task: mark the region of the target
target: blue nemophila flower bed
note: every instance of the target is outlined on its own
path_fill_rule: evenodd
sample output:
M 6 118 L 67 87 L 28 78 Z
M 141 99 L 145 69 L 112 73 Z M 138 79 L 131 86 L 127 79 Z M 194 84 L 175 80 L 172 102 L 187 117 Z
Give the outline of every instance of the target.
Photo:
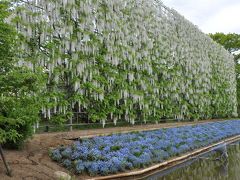
M 157 130 L 141 132 L 137 132 L 122 134 L 117 134 L 106 136 L 96 137 L 74 142 L 73 145 L 66 147 L 59 147 L 51 151 L 50 154 L 51 158 L 61 164 L 68 169 L 73 171 L 78 174 L 86 173 L 92 176 L 99 175 L 105 175 L 117 173 L 138 168 L 141 168 L 149 166 L 153 164 L 162 162 L 172 157 L 210 144 L 228 137 L 240 134 L 240 120 L 228 120 L 230 121 L 217 122 L 205 124 Z

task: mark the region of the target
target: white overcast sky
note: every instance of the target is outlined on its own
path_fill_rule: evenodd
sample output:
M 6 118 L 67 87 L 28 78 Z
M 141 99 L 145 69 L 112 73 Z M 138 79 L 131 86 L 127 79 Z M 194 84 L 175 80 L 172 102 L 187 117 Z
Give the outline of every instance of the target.
M 200 28 L 203 32 L 208 33 L 222 32 L 227 33 L 240 33 L 240 0 L 161 0 L 165 5 L 178 11 L 182 15 Z

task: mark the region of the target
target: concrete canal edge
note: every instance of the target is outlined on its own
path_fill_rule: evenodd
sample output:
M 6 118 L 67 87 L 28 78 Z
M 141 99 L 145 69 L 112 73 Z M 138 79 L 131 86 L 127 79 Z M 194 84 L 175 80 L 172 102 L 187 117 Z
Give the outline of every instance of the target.
M 206 147 L 201 148 L 193 151 L 189 153 L 183 154 L 182 156 L 173 158 L 167 161 L 157 164 L 154 165 L 144 169 L 132 171 L 124 173 L 121 173 L 113 175 L 97 177 L 86 178 L 86 180 L 105 180 L 121 178 L 135 176 L 143 175 L 144 174 L 153 171 L 157 169 L 162 170 L 159 168 L 163 168 L 165 167 L 169 168 L 173 166 L 175 166 L 186 161 L 190 160 L 190 158 L 194 157 L 203 153 L 205 153 L 209 151 L 213 148 L 219 145 L 224 143 L 229 144 L 234 142 L 240 140 L 240 135 L 238 135 L 233 137 L 225 139 L 219 142 L 213 144 Z

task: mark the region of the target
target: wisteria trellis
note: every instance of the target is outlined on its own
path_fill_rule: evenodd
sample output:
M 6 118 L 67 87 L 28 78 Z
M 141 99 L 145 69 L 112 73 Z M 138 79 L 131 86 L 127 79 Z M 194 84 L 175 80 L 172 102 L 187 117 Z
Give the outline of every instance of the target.
M 101 121 L 104 125 L 106 120 L 116 122 L 120 119 L 124 119 L 132 123 L 137 119 L 145 121 L 157 121 L 162 118 L 189 119 L 197 119 L 236 116 L 236 88 L 234 64 L 233 57 L 225 50 L 215 43 L 195 26 L 175 11 L 166 7 L 159 0 L 32 0 L 26 2 L 22 0 L 16 11 L 17 17 L 15 21 L 18 29 L 23 35 L 23 40 L 20 46 L 24 55 L 24 61 L 20 61 L 20 64 L 25 64 L 34 69 L 37 66 L 44 66 L 49 75 L 47 84 L 48 90 L 46 97 L 47 105 L 42 110 L 46 118 L 50 118 L 55 114 L 65 114 L 73 111 L 86 112 L 91 121 Z M 30 60 L 26 61 L 28 55 Z

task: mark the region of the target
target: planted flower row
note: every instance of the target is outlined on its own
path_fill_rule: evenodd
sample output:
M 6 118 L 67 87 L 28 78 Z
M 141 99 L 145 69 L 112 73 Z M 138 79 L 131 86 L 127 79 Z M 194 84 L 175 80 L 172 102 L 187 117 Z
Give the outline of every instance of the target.
M 136 132 L 123 134 L 117 134 L 84 139 L 80 141 L 76 141 L 73 145 L 65 147 L 59 147 L 51 151 L 50 154 L 51 158 L 61 164 L 68 169 L 78 174 L 86 173 L 91 176 L 112 174 L 149 166 L 153 164 L 162 162 L 172 157 L 210 144 L 228 137 L 240 134 L 240 120 L 230 120 L 228 121 L 218 122 L 181 127 L 140 132 Z

